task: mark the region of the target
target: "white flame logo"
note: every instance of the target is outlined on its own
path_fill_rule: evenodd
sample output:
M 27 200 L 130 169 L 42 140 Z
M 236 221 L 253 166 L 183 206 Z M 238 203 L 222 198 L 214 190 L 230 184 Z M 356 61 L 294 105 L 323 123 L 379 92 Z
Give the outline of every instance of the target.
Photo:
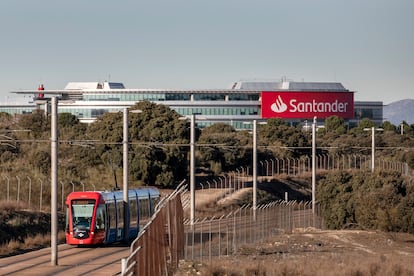
M 279 95 L 275 102 L 271 106 L 271 110 L 275 112 L 276 113 L 281 113 L 286 111 L 288 107 L 287 106 L 282 100 L 280 96 L 281 95 Z

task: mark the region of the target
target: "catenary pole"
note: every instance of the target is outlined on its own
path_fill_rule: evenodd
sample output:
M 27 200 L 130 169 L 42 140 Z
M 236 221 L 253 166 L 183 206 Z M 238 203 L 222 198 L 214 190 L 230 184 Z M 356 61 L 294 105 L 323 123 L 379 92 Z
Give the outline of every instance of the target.
M 128 109 L 124 107 L 123 114 L 123 192 L 124 214 L 124 241 L 128 241 L 129 237 L 129 227 L 128 229 L 129 221 L 129 217 L 128 213 L 129 209 L 128 192 L 129 187 L 128 186 L 128 148 L 129 144 L 128 139 Z
M 316 198 L 316 127 L 317 119 L 315 115 L 312 126 L 312 211 L 314 223 L 314 227 L 316 226 L 315 223 L 315 218 Z
M 256 219 L 257 197 L 257 120 L 253 120 L 253 216 L 254 222 Z
M 190 224 L 192 225 L 194 224 L 195 214 L 195 114 L 191 114 L 190 129 L 190 195 L 191 199 L 190 206 Z
M 370 128 L 364 128 L 364 131 L 371 131 L 371 166 L 371 171 L 374 172 L 375 170 L 375 131 L 383 131 L 383 129 L 382 128 L 378 128 L 372 127 Z
M 371 171 L 374 172 L 375 170 L 375 127 L 373 127 L 371 129 L 372 141 L 371 141 L 372 143 L 371 148 L 372 146 L 371 156 L 372 154 L 371 158 L 372 162 L 371 160 Z
M 51 102 L 51 264 L 54 266 L 58 265 L 58 202 L 58 143 L 58 123 L 57 101 L 56 97 L 52 97 Z

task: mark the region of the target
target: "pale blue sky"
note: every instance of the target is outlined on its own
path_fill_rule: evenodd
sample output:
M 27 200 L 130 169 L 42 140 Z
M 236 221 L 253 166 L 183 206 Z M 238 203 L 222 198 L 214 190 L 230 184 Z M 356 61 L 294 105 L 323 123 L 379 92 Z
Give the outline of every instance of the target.
M 156 0 L 148 1 L 130 0 L 126 1 L 86 0 L 59 1 L 55 0 L 2 0 L 0 12 L 0 102 L 10 95 L 9 91 L 21 89 L 35 89 L 39 83 L 44 83 L 46 89 L 62 89 L 69 81 L 101 81 L 108 80 L 122 82 L 129 88 L 174 88 L 179 89 L 196 88 L 229 88 L 235 80 L 279 80 L 283 77 L 293 81 L 340 82 L 347 88 L 356 92 L 355 100 L 392 102 L 414 97 L 414 1 L 410 0 L 234 0 Z

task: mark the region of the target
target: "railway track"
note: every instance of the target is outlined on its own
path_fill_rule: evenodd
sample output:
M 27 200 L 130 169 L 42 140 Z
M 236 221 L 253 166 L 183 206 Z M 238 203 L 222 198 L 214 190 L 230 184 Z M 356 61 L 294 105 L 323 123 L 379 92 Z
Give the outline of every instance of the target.
M 118 275 L 121 271 L 121 259 L 127 257 L 130 247 L 118 245 L 99 247 L 76 247 L 68 245 L 60 245 L 58 248 L 58 266 L 51 265 L 51 253 L 50 248 L 46 248 L 6 258 L 0 259 L 0 275 Z

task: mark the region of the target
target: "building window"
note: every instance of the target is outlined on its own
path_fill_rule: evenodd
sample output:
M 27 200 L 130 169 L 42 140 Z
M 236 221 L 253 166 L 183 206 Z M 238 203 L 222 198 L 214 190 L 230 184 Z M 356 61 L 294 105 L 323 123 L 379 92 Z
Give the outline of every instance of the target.
M 194 94 L 194 100 L 203 100 L 216 101 L 220 100 L 224 101 L 225 99 L 225 95 L 223 94 L 213 94 L 209 93 L 207 94 Z

